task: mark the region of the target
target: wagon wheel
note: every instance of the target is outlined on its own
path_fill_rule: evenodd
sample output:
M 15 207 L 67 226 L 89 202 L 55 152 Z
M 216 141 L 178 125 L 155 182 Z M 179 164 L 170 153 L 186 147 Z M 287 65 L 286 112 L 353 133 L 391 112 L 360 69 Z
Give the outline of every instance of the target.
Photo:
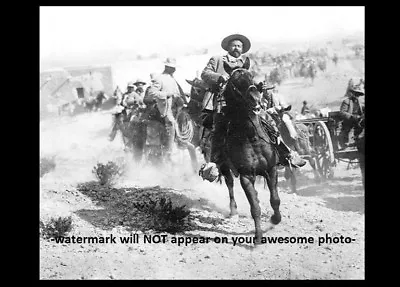
M 329 130 L 323 121 L 317 121 L 314 126 L 313 135 L 313 147 L 315 151 L 316 155 L 316 159 L 317 167 L 321 175 L 325 178 L 329 178 L 329 179 L 333 178 L 334 174 L 333 166 L 335 162 L 334 152 L 333 150 L 333 146 Z

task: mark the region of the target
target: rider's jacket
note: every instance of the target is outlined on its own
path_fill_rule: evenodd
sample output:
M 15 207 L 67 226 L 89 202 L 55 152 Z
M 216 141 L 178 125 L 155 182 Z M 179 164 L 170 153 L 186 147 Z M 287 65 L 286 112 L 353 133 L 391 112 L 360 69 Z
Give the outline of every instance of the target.
M 203 100 L 203 110 L 212 111 L 217 108 L 217 99 L 213 96 L 218 90 L 218 81 L 220 76 L 229 76 L 223 67 L 225 61 L 231 66 L 242 67 L 245 62 L 246 57 L 242 55 L 238 58 L 236 58 L 228 54 L 223 56 L 215 56 L 211 58 L 202 72 L 201 77 L 204 82 L 210 87 L 211 87 L 206 93 Z M 221 100 L 220 103 L 224 103 Z
M 344 100 L 341 105 L 340 110 L 341 114 L 343 118 L 348 120 L 352 118 L 353 115 L 359 115 L 359 116 L 363 115 L 364 111 L 364 109 L 360 103 L 358 98 L 354 96 L 350 96 Z
M 146 92 L 144 99 L 144 103 L 156 103 L 156 106 L 162 118 L 167 118 L 173 121 L 173 110 L 175 106 L 176 99 L 182 96 L 183 92 L 179 85 L 173 76 L 167 73 L 163 73 L 154 76 L 153 80 L 151 85 Z

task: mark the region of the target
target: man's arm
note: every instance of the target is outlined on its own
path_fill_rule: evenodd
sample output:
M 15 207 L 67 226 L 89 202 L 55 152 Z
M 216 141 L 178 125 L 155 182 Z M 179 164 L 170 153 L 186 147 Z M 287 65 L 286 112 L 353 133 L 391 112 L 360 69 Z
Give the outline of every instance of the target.
M 216 85 L 217 84 L 219 79 L 222 75 L 221 74 L 216 72 L 217 70 L 217 61 L 218 61 L 217 57 L 212 57 L 209 61 L 206 66 L 202 72 L 201 77 L 203 81 L 207 84 L 212 87 Z

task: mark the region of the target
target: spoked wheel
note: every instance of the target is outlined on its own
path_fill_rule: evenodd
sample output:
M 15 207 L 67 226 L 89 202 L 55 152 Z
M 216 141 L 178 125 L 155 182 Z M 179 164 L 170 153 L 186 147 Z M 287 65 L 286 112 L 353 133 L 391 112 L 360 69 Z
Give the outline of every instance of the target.
M 323 121 L 319 121 L 314 124 L 313 139 L 313 147 L 315 151 L 316 155 L 316 161 L 318 170 L 321 175 L 325 178 L 331 179 L 334 175 L 333 165 L 335 164 L 335 159 L 333 150 L 333 146 L 329 130 Z

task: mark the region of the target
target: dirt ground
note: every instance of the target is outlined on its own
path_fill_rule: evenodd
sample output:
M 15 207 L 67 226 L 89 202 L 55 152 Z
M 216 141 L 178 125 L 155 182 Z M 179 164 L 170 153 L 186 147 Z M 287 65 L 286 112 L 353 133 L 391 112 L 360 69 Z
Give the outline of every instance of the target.
M 298 182 L 298 194 L 291 194 L 282 175 L 279 180 L 282 220 L 276 227 L 268 221 L 273 212 L 269 202 L 269 191 L 263 187 L 262 180 L 257 183 L 262 214 L 264 237 L 311 237 L 315 239 L 315 243 L 267 243 L 255 247 L 250 243 L 233 244 L 232 237 L 251 238 L 255 232 L 248 202 L 239 182 L 235 178 L 235 193 L 239 214 L 239 218 L 229 218 L 229 198 L 226 186 L 204 181 L 197 175 L 191 173 L 188 154 L 178 150 L 174 155 L 175 166 L 167 170 L 156 169 L 132 162 L 131 157 L 123 152 L 122 140 L 119 136 L 111 143 L 107 139 L 111 124 L 111 116 L 107 111 L 76 116 L 42 120 L 40 124 L 40 147 L 41 157 L 55 156 L 56 168 L 42 177 L 40 183 L 40 219 L 45 221 L 52 217 L 72 216 L 73 226 L 69 236 L 113 236 L 117 238 L 117 244 L 65 244 L 61 244 L 40 238 L 40 279 L 361 279 L 365 279 L 364 232 L 364 191 L 359 167 L 340 163 L 336 166 L 334 179 L 318 183 L 313 180 L 313 174 L 309 165 L 302 167 Z M 145 188 L 175 194 L 180 203 L 190 207 L 194 228 L 181 234 L 160 233 L 168 238 L 167 243 L 144 243 L 143 236 L 157 233 L 132 230 L 110 219 L 112 211 L 107 206 L 96 203 L 93 198 L 77 189 L 78 184 L 92 182 L 95 178 L 91 171 L 97 163 L 115 159 L 126 156 L 128 163 L 128 172 L 114 186 L 119 189 Z M 319 105 L 341 103 L 349 76 L 363 74 L 363 64 L 356 61 L 347 61 L 336 67 L 330 65 L 325 75 L 319 75 L 312 87 L 299 80 L 285 82 L 280 89 L 299 111 L 303 99 Z M 228 243 L 215 242 L 180 245 L 170 242 L 173 236 L 188 237 L 228 237 Z M 328 243 L 318 244 L 318 237 L 341 237 L 355 239 L 350 243 Z M 133 233 L 139 234 L 139 243 L 119 243 L 118 238 Z

